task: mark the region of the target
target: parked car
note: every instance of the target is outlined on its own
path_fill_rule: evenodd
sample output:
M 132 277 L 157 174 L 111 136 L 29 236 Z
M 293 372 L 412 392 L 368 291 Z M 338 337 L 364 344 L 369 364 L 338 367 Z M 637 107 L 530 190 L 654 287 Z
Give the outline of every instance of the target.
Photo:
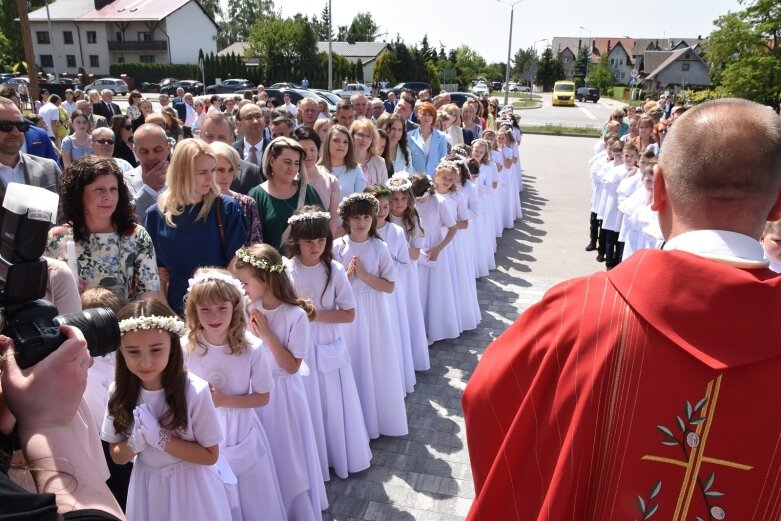
M 308 89 L 316 94 L 326 100 L 329 105 L 329 107 L 332 106 L 336 107 L 341 99 L 341 97 L 328 90 L 316 89 Z
M 255 86 L 253 83 L 245 79 L 227 79 L 217 84 L 206 87 L 205 92 L 207 94 L 230 93 L 239 92 L 237 91 L 253 90 Z
M 82 89 L 86 92 L 93 90 L 102 91 L 106 89 L 111 90 L 112 94 L 122 94 L 126 95 L 129 91 L 127 83 L 124 80 L 115 78 L 104 78 L 95 81 Z
M 393 87 L 380 90 L 380 98 L 384 100 L 387 99 L 388 93 L 392 91 L 398 97 L 402 90 L 410 90 L 417 96 L 421 90 L 429 90 L 431 93 L 431 87 L 428 83 L 411 81 L 413 82 L 402 82 Z
M 342 89 L 337 89 L 332 92 L 344 99 L 349 99 L 352 95 L 359 92 L 364 94 L 365 96 L 370 97 L 371 95 L 371 89 L 364 84 L 358 83 L 348 84 Z
M 199 95 L 204 93 L 204 85 L 200 81 L 194 80 L 181 80 L 169 84 L 160 88 L 159 93 L 162 94 L 167 94 L 170 96 L 175 96 L 178 88 L 183 88 L 186 93 L 190 93 L 194 95 Z
M 498 81 L 493 81 L 490 86 L 492 91 L 496 91 L 500 90 L 502 86 L 502 82 Z
M 488 88 L 487 84 L 483 81 L 479 81 L 471 89 L 472 93 L 479 96 L 488 92 Z
M 577 89 L 576 96 L 577 101 L 583 102 L 590 101 L 597 103 L 600 98 L 599 90 L 596 88 L 582 87 Z
M 76 79 L 70 78 L 64 78 L 60 77 L 59 79 L 55 79 L 47 82 L 46 85 L 65 85 L 69 88 L 76 89 L 74 88 L 79 88 L 79 84 Z
M 286 82 L 278 82 L 280 83 L 275 83 L 269 86 L 268 88 L 277 89 L 301 89 L 302 87 L 298 84 Z
M 519 85 L 515 82 L 509 82 L 509 91 L 512 92 L 519 92 Z M 501 85 L 501 89 L 499 89 L 503 92 L 507 90 L 507 83 L 502 83 Z
M 142 82 L 138 88 L 141 93 L 158 93 L 160 90 L 160 84 L 153 82 Z
M 29 88 L 29 79 L 26 77 L 15 77 L 3 82 L 3 83 L 14 88 L 14 89 L 18 91 L 20 84 L 25 83 Z
M 268 95 L 270 100 L 272 97 L 277 100 L 279 107 L 284 103 L 283 98 L 284 94 L 289 94 L 291 99 L 291 104 L 296 104 L 305 97 L 309 97 L 314 98 L 317 102 L 324 98 L 310 90 L 298 89 L 276 89 L 268 88 L 264 90 Z M 336 109 L 336 105 L 329 102 L 328 105 L 329 110 L 332 114 Z
M 16 77 L 17 76 L 13 73 L 0 73 L 0 83 L 4 83 L 9 80 Z
M 565 81 L 561 80 L 554 83 L 552 99 L 552 105 L 555 106 L 561 105 L 570 106 L 575 106 L 575 84 L 571 81 Z
M 469 99 L 473 99 L 477 100 L 479 98 L 476 95 L 468 92 L 449 92 L 451 103 L 455 103 L 458 107 L 462 107 L 465 102 Z

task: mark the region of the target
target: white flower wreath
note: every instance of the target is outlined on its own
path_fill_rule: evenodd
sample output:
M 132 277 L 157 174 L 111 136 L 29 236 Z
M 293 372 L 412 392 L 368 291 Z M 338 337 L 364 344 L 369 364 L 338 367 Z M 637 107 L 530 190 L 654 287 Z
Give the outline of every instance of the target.
M 284 264 L 273 264 L 267 261 L 266 259 L 253 256 L 246 248 L 241 248 L 236 251 L 236 257 L 248 264 L 254 267 L 273 273 L 282 273 L 285 269 Z
M 230 275 L 218 272 L 207 272 L 196 275 L 195 277 L 189 279 L 187 292 L 189 293 L 197 284 L 211 280 L 219 280 L 234 286 L 243 296 L 244 290 L 240 281 L 234 277 Z
M 287 221 L 289 225 L 308 220 L 330 220 L 331 218 L 330 213 L 321 211 L 315 211 L 313 212 L 308 212 L 294 215 L 290 217 Z
M 345 197 L 340 203 L 338 208 L 338 212 L 343 218 L 347 207 L 359 201 L 365 201 L 371 203 L 375 214 L 379 209 L 379 203 L 375 196 L 370 193 L 358 192 Z
M 154 315 L 150 316 L 135 317 L 122 320 L 119 323 L 120 333 L 136 332 L 139 330 L 149 330 L 156 329 L 168 331 L 178 336 L 184 335 L 185 331 L 185 326 L 183 322 L 176 317 L 166 316 L 159 316 Z
M 407 178 L 401 178 L 393 177 L 386 182 L 386 186 L 390 191 L 394 192 L 409 191 L 412 187 L 412 182 Z M 399 185 L 392 182 L 397 179 L 402 181 Z

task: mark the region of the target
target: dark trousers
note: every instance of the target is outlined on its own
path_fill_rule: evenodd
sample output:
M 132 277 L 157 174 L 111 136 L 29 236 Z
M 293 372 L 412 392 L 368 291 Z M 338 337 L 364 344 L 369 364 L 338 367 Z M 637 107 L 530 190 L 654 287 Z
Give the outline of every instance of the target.
M 611 269 L 621 262 L 621 258 L 622 256 L 624 243 L 618 241 L 619 232 L 615 231 L 605 230 L 605 262 L 607 270 Z
M 597 214 L 595 212 L 591 212 L 590 217 L 590 238 L 589 240 L 590 244 L 596 244 L 599 238 L 600 222 L 597 218 Z
M 597 227 L 597 250 L 598 254 L 605 255 L 606 253 L 606 236 L 607 230 L 603 229 L 602 226 L 603 221 L 600 219 L 596 219 Z
M 183 137 L 186 138 L 191 138 L 193 137 L 192 130 L 192 129 L 193 128 L 184 126 L 183 129 Z

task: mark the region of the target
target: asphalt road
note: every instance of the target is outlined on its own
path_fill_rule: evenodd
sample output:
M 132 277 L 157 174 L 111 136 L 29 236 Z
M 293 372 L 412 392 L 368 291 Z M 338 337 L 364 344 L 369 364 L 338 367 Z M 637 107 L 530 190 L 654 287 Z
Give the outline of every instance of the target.
M 551 93 L 542 93 L 542 107 L 530 109 L 515 109 L 515 114 L 522 116 L 521 125 L 530 125 L 539 126 L 547 124 L 552 124 L 578 127 L 601 128 L 608 119 L 613 109 L 625 106 L 625 104 L 615 100 L 602 98 L 597 103 L 589 102 L 576 102 L 574 107 L 558 106 L 551 105 Z

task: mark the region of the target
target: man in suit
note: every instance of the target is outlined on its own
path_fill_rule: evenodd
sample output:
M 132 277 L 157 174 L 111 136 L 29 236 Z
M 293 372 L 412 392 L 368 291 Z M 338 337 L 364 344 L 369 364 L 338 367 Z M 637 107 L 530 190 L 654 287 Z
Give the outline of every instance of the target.
M 240 107 L 236 120 L 240 132 L 238 133 L 244 137 L 236 141 L 232 144 L 233 148 L 237 150 L 241 159 L 249 162 L 259 167 L 262 166 L 263 153 L 270 139 L 266 139 L 265 132 L 265 119 L 262 108 L 253 103 L 249 103 Z
M 134 141 L 135 151 L 139 161 L 139 166 L 123 174 L 125 182 L 132 196 L 134 204 L 134 212 L 139 223 L 144 223 L 147 209 L 157 202 L 157 197 L 164 189 L 169 157 L 171 150 L 171 145 L 163 129 L 155 124 L 143 124 L 134 133 Z
M 21 152 L 32 155 L 51 159 L 58 163 L 59 157 L 54 147 L 45 130 L 36 126 L 30 121 L 25 118 L 25 121 L 29 123 L 29 127 L 25 134 L 25 141 L 23 146 Z M 4 97 L 10 99 L 21 110 L 22 106 L 20 97 L 12 86 L 5 85 L 0 85 L 0 97 Z
M 183 122 L 186 120 L 187 113 L 186 110 L 184 98 L 185 92 L 183 88 L 179 87 L 176 91 L 176 96 L 171 101 L 172 106 L 176 111 L 179 119 Z
M 389 92 L 387 98 L 384 103 L 385 110 L 389 113 L 394 113 L 397 103 L 396 96 L 395 92 Z
M 410 120 L 410 118 L 414 111 L 415 105 L 415 99 L 413 95 L 407 92 L 403 92 L 399 101 L 396 106 L 395 111 L 397 113 L 406 119 L 406 131 L 409 132 L 419 127 L 417 124 Z
M 92 107 L 94 106 L 87 100 L 82 99 L 76 102 L 76 110 L 80 111 L 86 115 L 89 121 L 92 128 L 109 127 L 108 123 L 105 117 L 93 114 Z
M 25 133 L 28 129 L 30 123 L 24 119 L 19 108 L 13 100 L 0 96 L 0 190 L 5 191 L 9 183 L 14 182 L 45 188 L 56 193 L 59 189 L 60 177 L 60 171 L 56 164 L 53 160 L 27 154 L 20 152 L 25 142 Z
M 101 93 L 102 101 L 93 105 L 93 111 L 96 115 L 100 115 L 110 122 L 113 116 L 122 114 L 119 106 L 113 102 L 113 95 L 111 89 L 104 89 Z
M 203 120 L 200 138 L 208 144 L 219 141 L 229 145 L 234 145 L 233 134 L 229 121 L 226 116 L 220 113 L 208 114 Z M 247 194 L 250 189 L 262 183 L 265 179 L 262 175 L 260 167 L 242 159 L 239 161 L 239 169 L 236 173 L 236 177 L 230 187 L 230 189 L 236 192 Z

